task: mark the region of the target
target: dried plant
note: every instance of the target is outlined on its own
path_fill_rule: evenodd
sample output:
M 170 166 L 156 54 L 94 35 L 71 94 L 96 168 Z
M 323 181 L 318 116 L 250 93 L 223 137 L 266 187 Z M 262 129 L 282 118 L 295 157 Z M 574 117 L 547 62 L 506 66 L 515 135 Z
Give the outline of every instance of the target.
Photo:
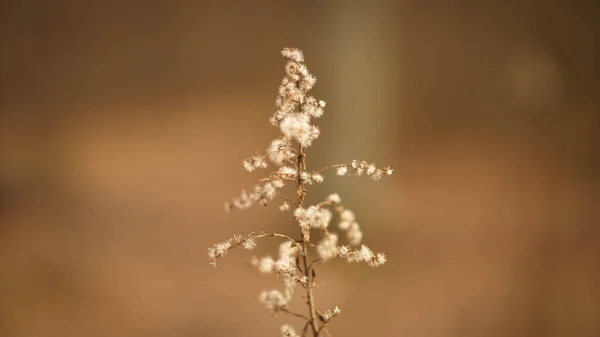
M 272 200 L 280 201 L 278 209 L 285 212 L 293 208 L 293 218 L 300 227 L 299 240 L 280 233 L 251 233 L 245 236 L 235 235 L 227 241 L 216 244 L 207 251 L 210 263 L 215 266 L 218 259 L 238 245 L 250 250 L 255 248 L 258 240 L 267 237 L 275 237 L 285 241 L 280 245 L 278 260 L 268 256 L 260 258 L 253 257 L 251 263 L 262 273 L 273 273 L 282 278 L 285 285 L 284 292 L 275 289 L 262 292 L 258 299 L 274 314 L 283 313 L 302 318 L 305 322 L 301 335 L 305 336 L 310 332 L 315 337 L 326 331 L 328 324 L 342 311 L 337 306 L 324 311 L 318 310 L 315 303 L 315 264 L 329 261 L 339 257 L 349 262 L 363 262 L 372 267 L 377 267 L 387 262 L 384 253 L 375 253 L 365 245 L 361 245 L 363 234 L 352 211 L 345 207 L 338 194 L 331 194 L 323 202 L 306 207 L 304 201 L 308 185 L 323 183 L 325 171 L 334 170 L 338 176 L 354 175 L 359 176 L 364 174 L 376 180 L 391 174 L 393 170 L 387 166 L 379 168 L 364 161 L 353 160 L 350 164 L 331 165 L 312 172 L 307 170 L 306 151 L 320 134 L 318 127 L 311 124 L 311 119 L 322 117 L 326 103 L 307 94 L 316 83 L 316 77 L 308 72 L 302 52 L 297 49 L 285 48 L 281 53 L 287 61 L 285 69 L 286 74 L 282 81 L 276 101 L 277 110 L 270 120 L 272 125 L 279 128 L 281 135 L 270 144 L 265 156 L 258 154 L 243 161 L 243 167 L 250 172 L 268 167 L 267 158 L 277 168 L 269 174 L 250 192 L 242 191 L 241 196 L 225 204 L 225 210 L 248 208 L 257 202 L 266 206 Z M 288 305 L 298 285 L 306 292 L 307 315 L 292 311 Z M 334 212 L 339 219 L 337 226 L 338 232 L 345 235 L 346 245 L 338 245 L 339 237 L 330 227 Z M 300 335 L 288 324 L 281 326 L 281 336 L 295 337 Z M 295 187 L 295 200 L 284 196 L 281 192 L 288 184 Z M 318 257 L 312 260 L 309 256 L 309 247 L 313 247 Z M 312 234 L 320 234 L 319 241 L 314 241 Z

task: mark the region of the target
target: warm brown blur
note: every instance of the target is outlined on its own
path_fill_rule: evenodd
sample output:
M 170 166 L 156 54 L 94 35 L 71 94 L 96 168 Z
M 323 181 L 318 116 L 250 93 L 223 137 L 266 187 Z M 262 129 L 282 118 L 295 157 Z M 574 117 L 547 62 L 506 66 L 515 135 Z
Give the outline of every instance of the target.
M 364 178 L 326 176 L 325 184 L 308 192 L 309 203 L 338 191 L 361 223 L 367 245 L 388 254 L 388 264 L 379 269 L 338 263 L 320 266 L 317 305 L 324 309 L 337 303 L 344 312 L 330 327 L 335 336 L 487 337 L 600 336 L 600 169 L 599 38 L 600 2 L 596 1 L 468 1 L 130 1 L 22 1 L 0 4 L 1 49 L 0 198 L 0 335 L 8 337 L 157 336 L 277 336 L 282 321 L 301 327 L 299 320 L 282 316 L 271 318 L 257 300 L 259 291 L 281 285 L 278 280 L 252 272 L 247 263 L 250 253 L 239 249 L 220 261 L 218 269 L 207 265 L 206 248 L 237 233 L 275 229 L 294 235 L 296 225 L 272 206 L 224 215 L 222 203 L 254 184 L 260 174 L 245 173 L 240 161 L 266 148 L 277 132 L 268 123 L 285 64 L 278 52 L 285 46 L 304 49 L 309 68 L 319 79 L 313 94 L 329 103 L 320 124 L 323 135 L 307 153 L 310 167 L 361 159 L 394 166 L 394 175 L 377 183 Z M 274 243 L 261 244 L 256 254 L 275 254 Z

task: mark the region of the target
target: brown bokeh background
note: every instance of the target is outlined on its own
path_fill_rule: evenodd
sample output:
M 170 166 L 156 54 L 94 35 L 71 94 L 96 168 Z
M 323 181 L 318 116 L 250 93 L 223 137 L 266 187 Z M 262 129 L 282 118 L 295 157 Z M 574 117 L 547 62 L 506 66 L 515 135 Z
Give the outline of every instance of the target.
M 268 123 L 284 63 L 278 52 L 286 45 L 304 49 L 309 68 L 320 78 L 313 93 L 329 105 L 319 124 L 323 135 L 309 151 L 309 167 L 363 159 L 395 167 L 394 175 L 377 183 L 362 178 L 326 176 L 325 184 L 309 190 L 308 202 L 316 202 L 335 190 L 358 216 L 368 245 L 388 254 L 388 264 L 381 268 L 333 263 L 320 267 L 317 303 L 322 309 L 337 304 L 344 312 L 330 327 L 335 336 L 486 336 L 600 336 L 600 258 L 599 55 L 598 46 L 600 6 L 597 1 L 164 1 L 22 1 L 0 4 L 1 50 L 0 198 L 0 335 L 9 337 L 42 336 L 277 336 L 282 321 L 301 326 L 295 318 L 269 316 L 257 301 L 259 291 L 280 285 L 279 281 L 251 271 L 246 250 L 231 252 L 216 269 L 207 264 L 206 248 L 232 235 L 256 230 L 297 232 L 291 220 L 272 206 L 224 215 L 222 203 L 253 185 L 260 174 L 244 173 L 240 160 L 266 148 L 277 132 Z M 276 254 L 276 242 L 263 242 L 255 254 Z

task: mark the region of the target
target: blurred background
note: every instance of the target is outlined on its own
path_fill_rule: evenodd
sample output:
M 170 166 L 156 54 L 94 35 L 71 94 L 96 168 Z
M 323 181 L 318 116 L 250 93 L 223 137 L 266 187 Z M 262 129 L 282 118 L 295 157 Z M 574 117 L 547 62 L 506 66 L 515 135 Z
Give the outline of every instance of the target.
M 257 274 L 248 266 L 249 255 L 276 254 L 276 242 L 263 241 L 256 252 L 232 251 L 215 269 L 207 263 L 207 248 L 235 233 L 278 230 L 295 236 L 297 229 L 288 214 L 278 213 L 273 205 L 224 214 L 223 203 L 254 185 L 261 174 L 244 172 L 240 161 L 266 148 L 278 132 L 268 122 L 285 66 L 279 52 L 284 46 L 303 49 L 310 69 L 319 79 L 312 94 L 329 102 L 324 117 L 317 121 L 323 133 L 308 153 L 309 169 L 359 159 L 395 167 L 394 175 L 376 183 L 366 178 L 326 176 L 325 183 L 308 191 L 308 202 L 317 202 L 333 191 L 357 214 L 368 246 L 387 253 L 389 262 L 381 268 L 333 263 L 318 268 L 317 305 L 322 309 L 338 304 L 344 312 L 330 326 L 335 336 L 489 336 L 600 336 L 600 166 L 599 1 L 252 1 L 60 1 L 22 0 L 0 4 L 0 156 L 0 335 L 8 337 L 43 336 L 278 336 L 279 325 L 287 321 L 300 329 L 302 322 L 290 317 L 270 317 L 258 301 L 259 291 L 282 286 L 276 278 Z M 292 308 L 304 311 L 300 298 Z

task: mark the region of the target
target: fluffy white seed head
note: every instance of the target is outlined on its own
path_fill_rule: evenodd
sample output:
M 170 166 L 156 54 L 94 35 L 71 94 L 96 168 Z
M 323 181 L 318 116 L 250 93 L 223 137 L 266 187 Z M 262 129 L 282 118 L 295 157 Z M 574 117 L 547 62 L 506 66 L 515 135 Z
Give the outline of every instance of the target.
M 281 139 L 276 139 L 272 141 L 269 147 L 266 151 L 268 157 L 271 162 L 276 166 L 280 166 L 284 163 L 295 156 L 290 146 L 289 140 L 280 138 Z
M 292 259 L 298 256 L 299 252 L 298 247 L 290 242 L 291 241 L 287 241 L 279 245 L 279 251 L 280 259 Z
M 255 170 L 256 169 L 248 160 L 244 160 L 243 163 L 244 169 L 249 172 L 251 172 Z
M 393 173 L 393 169 L 391 167 L 387 166 L 386 167 L 385 166 L 383 170 L 386 176 L 387 174 L 388 176 L 392 174 Z
M 303 62 L 304 60 L 303 52 L 300 50 L 296 48 L 284 48 L 281 53 L 283 57 L 292 60 L 296 62 Z
M 344 246 L 346 245 L 338 247 L 338 252 L 340 257 L 347 258 L 351 252 L 351 250 L 349 246 Z
M 382 170 L 378 170 L 372 174 L 371 177 L 374 181 L 377 181 L 381 179 L 383 175 L 383 171 Z
M 324 180 L 324 176 L 318 173 L 314 173 L 313 175 L 312 173 L 312 180 L 317 183 L 322 183 Z
M 378 253 L 375 258 L 371 261 L 370 261 L 369 265 L 373 267 L 377 267 L 382 265 L 386 263 L 386 257 L 384 253 Z
M 243 244 L 242 243 L 244 249 L 249 250 L 253 250 L 257 245 L 256 241 L 253 237 L 244 241 Z
M 327 310 L 323 315 L 325 322 L 327 322 L 341 314 L 341 310 L 338 306 L 334 306 L 336 307 Z
M 355 222 L 353 223 L 352 223 L 346 234 L 347 236 L 348 241 L 352 246 L 356 246 L 360 244 L 362 240 L 363 234 L 363 233 L 360 229 L 359 224 Z
M 272 257 L 268 256 L 267 256 L 260 259 L 259 258 L 258 264 L 258 268 L 261 273 L 272 273 L 274 269 L 275 265 L 275 262 Z
M 367 168 L 367 175 L 369 175 L 369 176 L 376 172 L 376 168 L 375 164 L 370 164 Z
M 245 170 L 251 172 L 257 169 L 258 168 L 265 168 L 267 167 L 267 163 L 265 161 L 263 156 L 261 156 L 257 155 L 246 159 L 243 161 L 243 165 Z
M 364 245 L 363 244 L 358 252 L 358 258 L 363 261 L 367 261 L 373 258 L 374 255 L 371 249 Z
M 300 335 L 298 335 L 292 326 L 287 324 L 283 324 L 280 329 L 281 337 L 300 337 Z
M 282 134 L 297 141 L 302 144 L 307 142 L 311 137 L 311 130 L 308 116 L 298 113 L 294 113 L 289 115 L 284 118 L 280 125 L 280 129 Z
M 378 267 L 386 263 L 386 257 L 384 253 L 379 253 L 375 254 L 371 249 L 364 245 L 362 245 L 360 249 L 353 251 L 348 248 L 350 247 L 339 247 L 340 254 L 338 255 L 347 259 L 347 262 L 352 263 L 362 262 L 367 263 L 370 267 Z
M 327 209 L 314 206 L 310 206 L 307 210 L 306 220 L 309 224 L 310 227 L 315 228 L 319 228 L 323 229 L 327 228 L 332 218 L 332 213 Z
M 302 91 L 306 92 L 312 89 L 316 83 L 317 80 L 315 76 L 309 73 L 310 74 L 306 74 L 306 76 L 302 76 L 302 79 L 300 80 L 299 87 Z
M 289 204 L 290 203 L 284 202 L 278 207 L 279 209 L 279 210 L 283 212 L 289 210 L 290 207 Z
M 341 204 L 341 199 L 339 195 L 340 194 L 334 193 L 328 196 L 326 200 L 335 204 Z
M 294 210 L 294 217 L 296 218 L 300 218 L 304 216 L 306 212 L 306 211 L 303 207 L 299 207 Z
M 345 209 L 340 214 L 341 221 L 342 220 L 351 222 L 355 220 L 355 215 L 351 210 Z
M 332 233 L 327 233 L 329 234 L 324 235 L 321 241 L 317 244 L 316 249 L 319 256 L 325 261 L 326 261 L 338 255 L 338 250 L 337 245 L 338 239 L 337 235 Z
M 340 221 L 338 225 L 338 227 L 342 230 L 348 230 L 351 226 L 354 223 L 350 221 Z
M 305 172 L 301 172 L 300 177 L 301 180 L 303 184 L 312 184 L 313 182 L 312 177 L 309 173 Z
M 328 209 L 314 206 L 310 206 L 309 208 L 305 209 L 301 207 L 297 208 L 294 212 L 294 216 L 301 226 L 302 227 L 306 227 L 319 228 L 323 229 L 327 228 L 332 218 L 332 213 Z
M 275 311 L 282 307 L 286 306 L 290 298 L 278 290 L 274 289 L 273 290 L 261 292 L 259 296 L 259 301 L 265 305 L 269 309 Z
M 284 167 L 280 167 L 277 173 L 277 174 L 281 176 L 282 178 L 293 179 L 296 177 L 297 173 L 297 169 L 289 166 L 282 166 Z

